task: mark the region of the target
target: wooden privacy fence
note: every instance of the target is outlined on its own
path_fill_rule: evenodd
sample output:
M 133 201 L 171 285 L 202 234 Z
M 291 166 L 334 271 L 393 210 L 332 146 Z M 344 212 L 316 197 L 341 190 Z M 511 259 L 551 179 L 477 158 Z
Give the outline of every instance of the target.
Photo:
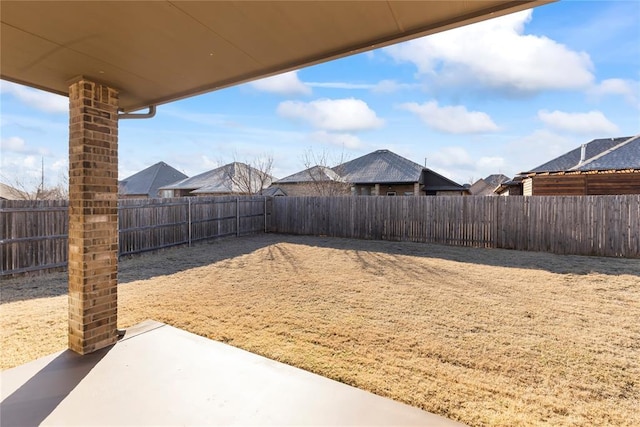
M 280 197 L 273 200 L 272 232 L 367 239 L 437 243 L 451 245 L 541 251 L 563 254 L 633 257 L 640 258 L 640 195 L 623 195 L 619 196 L 543 196 L 471 197 L 465 196 L 437 197 Z
M 200 197 L 194 198 L 142 199 L 120 199 L 118 204 L 119 222 L 119 255 L 127 255 L 195 242 L 201 240 L 226 236 L 263 232 L 267 229 L 271 214 L 270 199 L 263 197 Z M 68 201 L 11 201 L 1 200 L 0 205 L 0 247 L 1 264 L 0 276 L 65 267 L 67 262 Z

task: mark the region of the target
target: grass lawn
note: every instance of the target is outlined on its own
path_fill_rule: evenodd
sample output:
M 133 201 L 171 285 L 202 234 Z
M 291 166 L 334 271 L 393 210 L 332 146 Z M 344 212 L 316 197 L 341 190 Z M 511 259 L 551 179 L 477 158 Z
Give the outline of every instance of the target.
M 640 426 L 640 260 L 567 256 L 499 250 L 462 248 L 423 244 L 265 235 L 172 249 L 120 262 L 119 326 L 125 328 L 146 319 L 154 319 L 217 340 L 473 425 L 625 425 Z M 0 285 L 1 368 L 6 369 L 66 347 L 66 273 L 54 273 L 38 277 L 3 280 Z

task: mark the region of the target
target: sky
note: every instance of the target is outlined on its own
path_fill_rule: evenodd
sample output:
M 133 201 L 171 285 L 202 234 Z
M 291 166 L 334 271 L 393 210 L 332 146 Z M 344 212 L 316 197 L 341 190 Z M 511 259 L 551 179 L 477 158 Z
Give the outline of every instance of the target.
M 631 136 L 640 133 L 640 1 L 563 1 L 268 78 L 159 106 L 155 119 L 119 121 L 119 179 L 123 179 L 162 160 L 190 177 L 233 161 L 251 162 L 272 157 L 274 177 L 281 178 L 305 169 L 305 165 L 323 157 L 328 167 L 385 148 L 427 167 L 463 185 L 497 172 L 513 177 L 596 138 Z M 10 184 L 17 181 L 27 184 L 39 182 L 44 162 L 44 176 L 48 186 L 64 182 L 68 166 L 68 98 L 0 80 L 0 180 Z

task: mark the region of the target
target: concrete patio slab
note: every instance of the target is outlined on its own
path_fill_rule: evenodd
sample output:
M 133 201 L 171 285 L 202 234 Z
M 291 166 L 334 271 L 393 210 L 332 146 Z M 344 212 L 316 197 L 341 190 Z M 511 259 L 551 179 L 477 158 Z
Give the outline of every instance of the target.
M 1 426 L 66 425 L 150 426 L 154 425 L 379 425 L 463 426 L 452 421 L 401 403 L 214 341 L 153 321 L 147 321 L 127 330 L 124 338 L 115 345 L 85 356 L 66 350 L 0 373 L 2 401 L 0 405 L 0 422 Z

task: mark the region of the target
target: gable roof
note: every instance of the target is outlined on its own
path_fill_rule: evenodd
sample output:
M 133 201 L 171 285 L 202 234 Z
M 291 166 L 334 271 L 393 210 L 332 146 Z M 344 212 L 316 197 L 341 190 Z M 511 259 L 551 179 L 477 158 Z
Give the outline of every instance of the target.
M 378 150 L 332 168 L 338 174 L 347 182 L 355 184 L 398 183 L 410 183 L 421 182 L 422 174 L 424 167 L 410 160 L 396 154 L 388 150 Z
M 637 146 L 640 142 L 637 136 L 633 137 L 604 138 L 593 140 L 539 166 L 524 174 L 550 172 L 557 172 L 575 170 L 617 170 L 633 168 L 640 168 L 640 156 Z M 585 151 L 584 161 L 580 163 L 583 146 Z M 618 149 L 622 149 L 621 151 L 617 152 Z
M 165 185 L 187 178 L 187 176 L 164 162 L 159 162 L 120 181 L 120 193 L 127 195 L 146 195 L 149 197 L 157 197 L 159 188 Z
M 9 185 L 0 182 L 0 199 L 9 200 L 25 200 L 29 197 L 23 192 Z
M 483 178 L 479 179 L 470 186 L 468 190 L 471 195 L 485 196 L 488 195 L 495 195 L 494 189 L 495 190 L 504 183 L 510 180 L 510 178 L 502 174 L 493 174 Z
M 433 192 L 444 191 L 459 191 L 468 192 L 468 189 L 452 180 L 428 168 L 424 168 L 424 186 L 421 188 L 428 194 Z
M 332 181 L 343 182 L 344 180 L 333 170 L 324 166 L 317 165 L 312 167 L 288 176 L 274 182 L 275 184 L 286 183 L 323 182 Z
M 231 177 L 253 174 L 257 179 L 252 179 L 252 184 L 258 184 L 260 183 L 258 178 L 262 172 L 243 163 L 238 162 L 234 162 L 200 174 L 193 177 L 184 179 L 180 181 L 161 187 L 160 190 L 191 190 L 191 193 L 196 194 L 225 193 L 243 193 L 247 190 L 241 188 Z M 269 175 L 267 181 L 264 183 L 267 187 L 274 178 Z

